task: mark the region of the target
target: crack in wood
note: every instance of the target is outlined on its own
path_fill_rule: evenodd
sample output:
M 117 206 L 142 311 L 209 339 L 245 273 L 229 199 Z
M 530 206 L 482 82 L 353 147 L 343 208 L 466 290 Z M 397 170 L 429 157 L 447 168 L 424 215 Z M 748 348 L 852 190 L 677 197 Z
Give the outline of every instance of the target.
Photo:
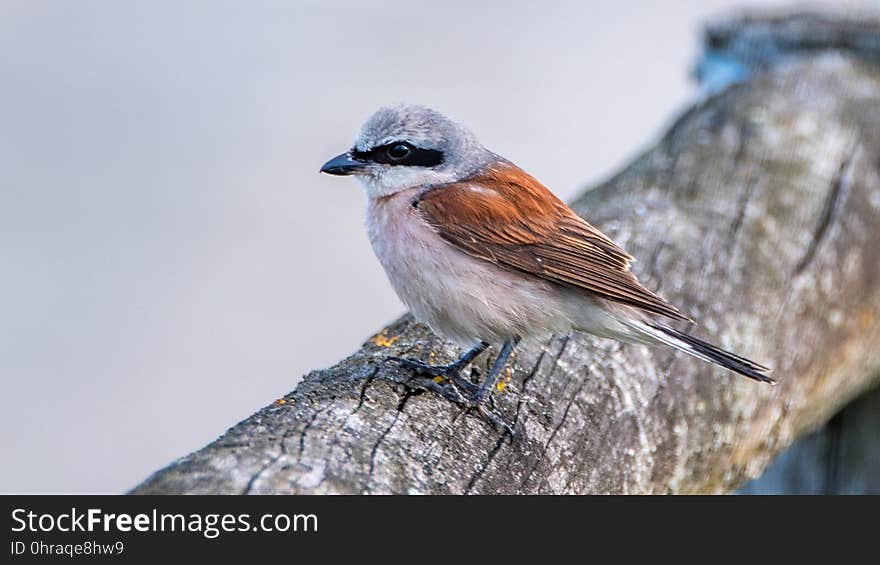
M 245 487 L 240 494 L 244 495 L 248 495 L 252 490 L 258 479 L 277 461 L 281 458 L 281 454 L 272 457 L 269 462 L 263 465 L 249 480 Z
M 574 395 L 570 398 L 559 425 L 555 426 L 548 439 L 544 444 L 538 456 L 527 472 L 520 486 L 520 491 L 526 486 L 537 468 L 543 460 L 549 446 L 558 431 L 565 422 L 570 408 L 575 396 L 582 390 L 583 384 L 582 380 Z M 550 376 L 555 372 L 560 358 L 569 342 L 571 336 L 566 336 L 563 341 L 553 363 Z M 573 377 L 569 374 L 561 390 L 566 390 Z
M 500 436 L 493 448 L 490 452 L 485 462 L 472 476 L 468 482 L 464 491 L 464 494 L 470 494 L 477 481 L 482 478 L 496 456 L 500 451 L 505 441 L 508 436 L 506 432 L 503 432 Z
M 513 427 L 515 431 L 520 419 L 521 409 L 526 403 L 528 398 L 527 394 L 527 385 L 535 376 L 538 372 L 545 355 L 550 342 L 546 343 L 548 344 L 543 345 L 539 356 L 531 370 L 523 379 L 521 389 L 517 403 L 517 408 L 514 418 Z
M 830 226 L 837 215 L 844 193 L 848 190 L 850 183 L 851 165 L 854 158 L 851 156 L 841 163 L 837 173 L 832 181 L 830 190 L 826 198 L 816 226 L 813 230 L 811 239 L 807 249 L 800 261 L 796 265 L 794 271 L 796 275 L 800 275 L 812 261 Z
M 369 375 L 365 377 L 365 381 L 361 388 L 358 402 L 351 414 L 356 414 L 362 407 L 364 403 L 366 398 L 366 394 L 367 390 L 372 383 L 376 378 L 378 371 L 378 367 L 374 367 Z
M 576 397 L 582 391 L 582 384 L 570 398 L 563 413 L 561 420 L 553 429 L 548 439 L 542 448 L 540 454 L 527 473 L 520 486 L 520 490 L 524 489 L 527 485 L 537 468 L 543 461 L 549 447 L 559 431 L 566 422 L 572 405 Z
M 372 448 L 370 455 L 370 463 L 365 487 L 365 491 L 369 493 L 369 485 L 375 471 L 376 457 L 380 446 L 387 436 L 397 423 L 409 398 L 413 395 L 412 392 L 407 391 L 399 402 L 392 422 L 382 433 Z
M 747 208 L 754 194 L 757 183 L 757 175 L 750 175 L 745 187 L 737 202 L 737 210 L 729 231 L 730 248 L 733 249 L 736 245 L 741 228 L 744 222 Z
M 300 434 L 299 439 L 299 455 L 300 460 L 305 450 L 305 438 L 309 430 L 313 425 L 318 417 L 325 409 L 317 409 L 313 414 L 310 420 L 306 424 L 303 428 Z
M 268 469 L 269 469 L 284 456 L 290 454 L 286 446 L 286 442 L 294 432 L 292 428 L 286 431 L 282 436 L 279 443 L 279 451 L 278 455 L 272 457 L 271 460 L 264 465 L 251 477 L 243 490 L 240 494 L 245 495 L 250 494 L 258 479 L 263 476 Z

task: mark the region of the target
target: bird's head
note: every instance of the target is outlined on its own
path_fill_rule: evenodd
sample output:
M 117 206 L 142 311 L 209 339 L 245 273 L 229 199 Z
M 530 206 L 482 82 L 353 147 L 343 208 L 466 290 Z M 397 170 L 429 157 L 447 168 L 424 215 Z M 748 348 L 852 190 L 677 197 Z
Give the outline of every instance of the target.
M 469 130 L 438 112 L 421 106 L 403 105 L 380 109 L 367 120 L 350 150 L 332 159 L 323 165 L 321 172 L 336 175 L 354 175 L 361 181 L 370 197 L 383 197 L 406 189 L 456 182 L 468 178 L 499 158 L 481 145 Z

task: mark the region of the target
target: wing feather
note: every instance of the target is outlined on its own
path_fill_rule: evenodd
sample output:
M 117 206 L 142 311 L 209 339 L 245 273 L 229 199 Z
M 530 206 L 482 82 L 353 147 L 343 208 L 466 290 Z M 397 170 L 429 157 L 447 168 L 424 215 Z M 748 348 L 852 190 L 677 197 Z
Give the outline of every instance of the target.
M 651 313 L 675 319 L 688 319 L 672 305 L 640 284 L 630 270 L 630 263 L 635 259 L 597 229 L 578 216 L 537 180 L 513 165 L 503 164 L 465 181 L 426 189 L 420 194 L 417 203 L 421 215 L 447 241 L 472 256 L 549 280 L 555 283 L 584 290 L 606 299 L 634 306 Z

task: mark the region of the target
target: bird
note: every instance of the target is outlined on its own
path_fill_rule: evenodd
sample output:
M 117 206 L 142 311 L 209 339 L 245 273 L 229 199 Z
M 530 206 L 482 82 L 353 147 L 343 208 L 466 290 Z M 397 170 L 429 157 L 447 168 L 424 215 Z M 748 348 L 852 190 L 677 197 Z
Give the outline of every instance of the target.
M 459 359 L 446 365 L 430 365 L 416 359 L 392 357 L 388 359 L 422 377 L 428 388 L 481 413 L 495 423 L 500 422 L 487 401 L 519 340 L 576 331 L 629 343 L 668 346 L 759 382 L 776 384 L 767 367 L 673 328 L 670 322 L 691 320 L 667 301 L 641 284 L 629 268 L 635 258 L 570 208 L 538 180 L 507 159 L 485 148 L 470 130 L 437 111 L 423 106 L 402 104 L 378 109 L 364 124 L 350 149 L 323 164 L 321 173 L 358 178 L 367 195 L 366 227 L 371 245 L 396 294 L 416 318 L 439 336 L 466 349 Z M 482 382 L 477 384 L 462 375 L 465 368 L 490 345 L 501 349 Z

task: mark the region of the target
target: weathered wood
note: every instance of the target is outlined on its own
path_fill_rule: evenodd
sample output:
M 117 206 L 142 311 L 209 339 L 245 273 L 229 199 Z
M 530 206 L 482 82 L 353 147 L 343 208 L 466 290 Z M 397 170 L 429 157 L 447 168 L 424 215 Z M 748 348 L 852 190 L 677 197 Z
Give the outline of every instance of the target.
M 215 442 L 157 472 L 132 492 L 139 493 L 657 493 L 726 492 L 761 472 L 770 460 L 799 436 L 816 427 L 880 377 L 880 69 L 852 54 L 810 52 L 769 66 L 688 111 L 658 144 L 614 178 L 581 196 L 572 206 L 641 260 L 634 266 L 641 279 L 702 323 L 695 334 L 771 366 L 781 384 L 773 389 L 672 352 L 574 334 L 520 347 L 506 389 L 496 393 L 498 410 L 515 423 L 519 435 L 513 439 L 438 397 L 408 387 L 407 373 L 381 362 L 387 355 L 416 356 L 436 362 L 449 360 L 459 352 L 405 317 L 381 332 L 355 354 L 331 368 L 310 373 L 293 392 L 229 430 Z M 485 354 L 476 364 L 484 374 L 489 360 Z
M 744 485 L 738 492 L 746 494 L 880 494 L 880 442 L 877 437 L 880 426 L 880 388 L 875 388 L 849 404 L 820 429 L 796 442 L 778 457 L 759 478 Z

